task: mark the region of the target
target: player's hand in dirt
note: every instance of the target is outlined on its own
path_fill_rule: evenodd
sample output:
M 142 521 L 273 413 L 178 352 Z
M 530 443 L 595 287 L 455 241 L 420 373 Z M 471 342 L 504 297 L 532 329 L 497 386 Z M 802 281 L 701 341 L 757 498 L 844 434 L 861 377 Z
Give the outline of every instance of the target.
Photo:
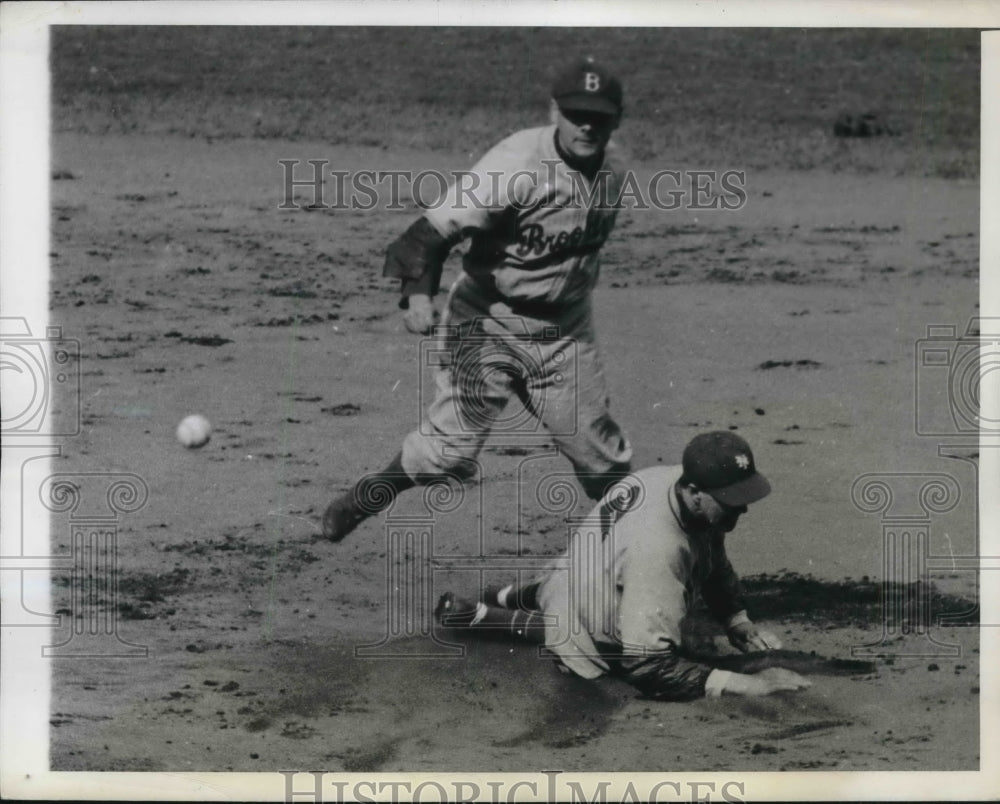
M 404 323 L 408 331 L 417 334 L 429 334 L 438 320 L 438 314 L 430 297 L 422 294 L 414 294 L 409 297 L 409 307 L 404 314 Z
M 811 686 L 811 682 L 803 676 L 785 668 L 769 668 L 752 675 L 735 673 L 727 679 L 724 690 L 725 694 L 734 694 L 750 696 L 765 696 L 776 692 L 801 690 Z
M 728 631 L 728 638 L 731 644 L 739 650 L 745 653 L 754 650 L 764 651 L 769 650 L 777 650 L 782 648 L 782 642 L 778 637 L 769 631 L 758 628 L 756 624 L 747 621 L 731 627 Z

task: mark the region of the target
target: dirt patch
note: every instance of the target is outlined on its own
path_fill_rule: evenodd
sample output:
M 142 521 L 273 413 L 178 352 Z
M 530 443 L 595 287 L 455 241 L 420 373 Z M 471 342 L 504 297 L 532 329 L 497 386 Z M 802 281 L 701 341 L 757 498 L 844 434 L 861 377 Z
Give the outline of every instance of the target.
M 749 440 L 775 491 L 748 514 L 728 542 L 734 565 L 745 576 L 751 615 L 775 629 L 800 662 L 832 661 L 803 694 L 670 705 L 645 701 L 615 678 L 588 683 L 561 674 L 532 648 L 495 640 L 459 643 L 430 627 L 426 602 L 446 588 L 466 595 L 565 549 L 568 517 L 586 510 L 581 498 L 562 514 L 541 509 L 530 484 L 568 468 L 546 443 L 489 443 L 477 479 L 457 494 L 453 511 L 430 522 L 420 493 L 405 494 L 390 515 L 427 539 L 407 542 L 373 519 L 339 546 L 314 540 L 330 495 L 390 460 L 426 405 L 430 374 L 396 310 L 396 286 L 380 277 L 383 248 L 408 225 L 415 210 L 283 209 L 279 159 L 328 158 L 344 169 L 464 166 L 470 142 L 483 150 L 507 124 L 544 122 L 545 85 L 536 62 L 511 62 L 505 47 L 553 53 L 590 35 L 576 31 L 436 31 L 417 45 L 406 30 L 369 30 L 370 54 L 419 50 L 403 76 L 396 61 L 337 47 L 348 29 L 262 30 L 293 74 L 241 56 L 249 30 L 201 30 L 148 42 L 119 29 L 63 29 L 54 33 L 55 105 L 51 312 L 81 347 L 81 432 L 62 447 L 59 472 L 135 472 L 149 485 L 149 504 L 118 522 L 119 639 L 148 648 L 148 661 L 96 658 L 53 665 L 51 764 L 59 770 L 261 771 L 297 767 L 335 771 L 716 770 L 959 770 L 979 767 L 977 579 L 954 559 L 976 554 L 977 444 L 943 458 L 934 439 L 917 432 L 928 399 L 915 400 L 914 351 L 930 325 L 965 325 L 978 307 L 978 98 L 978 35 L 975 31 L 901 32 L 631 32 L 630 45 L 602 44 L 624 56 L 632 107 L 649 115 L 624 126 L 643 178 L 660 169 L 664 152 L 681 167 L 747 158 L 749 203 L 735 212 L 625 210 L 605 254 L 595 314 L 612 402 L 634 445 L 636 466 L 675 463 L 689 437 L 703 429 L 736 429 Z M 854 482 L 867 474 L 953 476 L 965 495 L 952 508 L 927 514 L 928 577 L 884 585 L 892 533 L 851 494 Z M 900 136 L 834 138 L 835 112 L 820 105 L 830 86 L 847 87 L 834 100 L 852 112 L 864 100 L 899 111 Z M 726 81 L 698 71 L 663 107 L 663 77 L 645 69 L 668 50 L 684 64 L 704 64 L 704 52 L 731 53 L 742 69 L 720 64 Z M 516 100 L 481 106 L 482 87 L 452 80 L 470 54 L 498 53 Z M 213 440 L 199 451 L 184 450 L 173 437 L 177 422 L 194 411 L 212 420 Z M 348 93 L 388 68 L 400 94 L 363 102 Z M 315 59 L 344 53 L 366 81 L 330 81 Z M 804 54 L 832 79 L 799 82 L 779 98 Z M 707 625 L 691 643 L 721 661 L 732 653 Z M 67 516 L 54 516 L 53 546 L 68 552 L 72 539 Z M 420 579 L 408 616 L 400 617 L 395 589 Z M 61 612 L 77 618 L 66 574 L 54 591 Z M 949 134 L 930 147 L 915 121 Z M 491 557 L 486 569 L 463 566 L 469 555 Z M 448 84 L 421 70 L 440 61 Z M 446 283 L 459 271 L 457 254 L 447 261 Z M 930 111 L 913 106 L 920 97 L 944 104 Z M 57 399 L 56 419 L 77 413 Z M 386 108 L 407 126 L 386 126 Z

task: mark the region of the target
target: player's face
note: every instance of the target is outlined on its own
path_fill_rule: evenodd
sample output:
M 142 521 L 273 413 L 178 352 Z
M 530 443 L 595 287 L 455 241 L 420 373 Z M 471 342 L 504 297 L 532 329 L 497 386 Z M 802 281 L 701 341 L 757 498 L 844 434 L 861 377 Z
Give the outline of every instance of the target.
M 712 528 L 724 533 L 728 533 L 734 529 L 740 516 L 747 512 L 747 506 L 729 506 L 721 503 L 705 492 L 701 492 L 701 513 L 703 517 Z
M 553 102 L 552 113 L 561 147 L 572 156 L 581 159 L 588 159 L 600 154 L 607 145 L 613 132 L 618 126 L 619 116 L 590 111 L 574 110 L 562 110 Z

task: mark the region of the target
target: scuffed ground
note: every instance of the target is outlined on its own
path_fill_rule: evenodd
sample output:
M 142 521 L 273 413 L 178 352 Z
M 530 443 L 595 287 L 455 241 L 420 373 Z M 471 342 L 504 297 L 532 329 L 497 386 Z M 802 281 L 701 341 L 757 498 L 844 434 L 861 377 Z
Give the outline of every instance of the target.
M 792 649 L 849 659 L 852 648 L 875 643 L 892 656 L 861 677 L 815 676 L 813 689 L 796 696 L 673 705 L 645 702 L 619 682 L 584 683 L 558 674 L 529 647 L 494 641 L 469 643 L 459 658 L 356 658 L 355 647 L 378 642 L 394 627 L 396 652 L 444 649 L 421 637 L 425 621 L 391 622 L 391 580 L 408 567 L 428 581 L 427 600 L 445 589 L 474 594 L 480 576 L 454 559 L 480 549 L 511 564 L 561 551 L 567 535 L 563 515 L 530 496 L 531 482 L 567 467 L 538 444 L 488 446 L 480 477 L 453 511 L 434 521 L 433 554 L 391 552 L 381 522 L 368 522 L 341 546 L 315 542 L 316 519 L 331 494 L 388 460 L 421 411 L 420 341 L 401 330 L 393 287 L 379 278 L 382 248 L 409 220 L 409 213 L 281 210 L 280 158 L 327 158 L 346 168 L 444 167 L 441 155 L 270 141 L 206 142 L 185 137 L 64 135 L 53 146 L 52 318 L 82 343 L 82 429 L 54 463 L 58 472 L 133 472 L 146 480 L 150 502 L 122 519 L 118 547 L 118 636 L 149 649 L 148 659 L 55 660 L 51 723 L 52 766 L 62 770 L 589 770 L 970 769 L 978 767 L 978 646 L 973 575 L 936 568 L 931 610 L 965 623 L 907 635 L 895 621 L 884 641 L 879 581 L 884 577 L 882 520 L 852 503 L 851 486 L 863 473 L 944 473 L 963 488 L 961 504 L 932 518 L 928 546 L 932 556 L 974 555 L 976 447 L 958 437 L 944 458 L 935 439 L 914 434 L 914 351 L 928 324 L 964 325 L 977 311 L 977 186 L 972 182 L 826 174 L 751 173 L 748 205 L 737 213 L 623 213 L 596 297 L 598 327 L 616 413 L 633 437 L 637 466 L 674 461 L 689 437 L 703 428 L 734 427 L 750 441 L 776 492 L 751 511 L 730 539 L 730 555 L 748 583 L 753 605 Z M 198 452 L 181 449 L 172 430 L 187 412 L 203 412 L 216 426 L 211 442 Z M 392 516 L 419 517 L 426 511 L 419 493 L 403 497 Z M 67 577 L 56 577 L 54 607 L 73 618 Z M 53 547 L 69 547 L 67 524 L 56 516 Z M 942 404 L 948 391 L 933 383 L 923 404 Z M 932 639 L 958 648 L 956 656 L 940 656 Z M 512 574 L 493 561 L 484 581 Z

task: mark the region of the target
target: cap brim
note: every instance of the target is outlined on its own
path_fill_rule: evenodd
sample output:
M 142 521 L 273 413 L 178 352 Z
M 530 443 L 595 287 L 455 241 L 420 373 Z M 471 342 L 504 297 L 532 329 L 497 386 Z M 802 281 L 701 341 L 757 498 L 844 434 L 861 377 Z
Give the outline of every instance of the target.
M 756 473 L 732 485 L 718 489 L 705 489 L 716 501 L 731 507 L 737 507 L 751 504 L 767 496 L 771 490 L 770 482 L 760 473 Z
M 613 115 L 619 114 L 621 110 L 613 101 L 603 97 L 587 94 L 578 94 L 559 97 L 555 99 L 559 108 L 564 110 L 589 111 Z

